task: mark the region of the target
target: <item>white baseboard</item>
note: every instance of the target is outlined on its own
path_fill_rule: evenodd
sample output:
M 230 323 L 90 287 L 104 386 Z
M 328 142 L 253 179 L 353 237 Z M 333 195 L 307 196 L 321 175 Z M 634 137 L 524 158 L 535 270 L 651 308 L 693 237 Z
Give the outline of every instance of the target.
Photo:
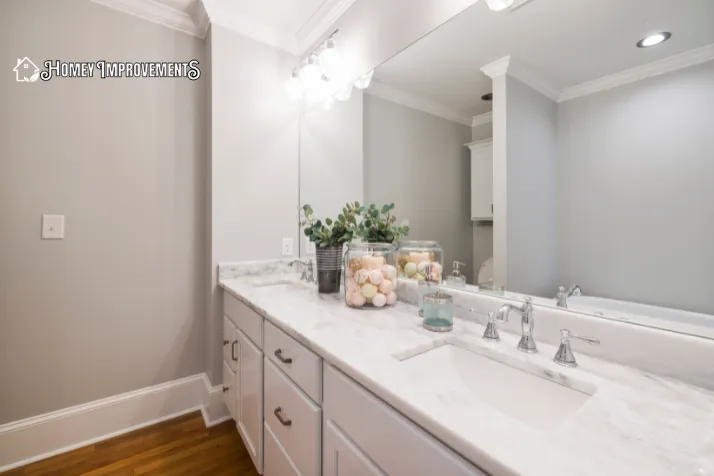
M 0 426 L 0 473 L 21 466 L 183 415 L 195 411 L 201 411 L 207 428 L 231 419 L 222 400 L 222 386 L 211 387 L 208 376 L 204 373 L 98 400 L 84 404 L 6 424 Z

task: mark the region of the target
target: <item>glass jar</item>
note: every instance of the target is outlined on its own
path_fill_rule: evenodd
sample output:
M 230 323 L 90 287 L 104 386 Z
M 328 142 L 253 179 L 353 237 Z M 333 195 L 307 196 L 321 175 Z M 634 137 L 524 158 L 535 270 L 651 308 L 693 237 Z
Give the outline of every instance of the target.
M 399 243 L 397 254 L 397 269 L 399 278 L 414 279 L 418 281 L 423 281 L 427 280 L 436 283 L 440 283 L 442 278 L 443 264 L 443 249 L 439 241 L 403 241 Z
M 345 255 L 344 278 L 344 298 L 347 305 L 354 308 L 369 309 L 384 308 L 394 306 L 397 301 L 397 271 L 395 265 L 395 248 L 393 244 L 387 243 L 350 243 Z

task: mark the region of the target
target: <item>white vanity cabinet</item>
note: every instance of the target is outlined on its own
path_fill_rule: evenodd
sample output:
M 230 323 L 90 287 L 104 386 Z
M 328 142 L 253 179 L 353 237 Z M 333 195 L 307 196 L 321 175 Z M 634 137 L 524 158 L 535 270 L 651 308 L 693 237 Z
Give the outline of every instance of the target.
M 469 148 L 471 152 L 471 216 L 473 221 L 484 221 L 493 220 L 493 148 L 491 139 L 477 141 L 466 144 Z
M 324 451 L 323 464 L 324 476 L 364 475 L 438 475 L 461 476 L 486 476 L 486 474 L 465 460 L 385 403 L 333 367 L 325 364 L 323 405 L 325 434 L 323 444 Z
M 263 387 L 263 318 L 231 295 L 224 293 L 223 382 L 224 400 L 232 417 L 236 422 L 238 431 L 258 472 L 263 473 L 263 406 L 264 402 Z

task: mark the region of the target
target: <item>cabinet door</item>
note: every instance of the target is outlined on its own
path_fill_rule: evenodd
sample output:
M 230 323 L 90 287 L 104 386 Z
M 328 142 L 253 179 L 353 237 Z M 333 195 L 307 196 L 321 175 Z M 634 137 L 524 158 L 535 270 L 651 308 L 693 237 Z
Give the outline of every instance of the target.
M 348 439 L 332 420 L 325 419 L 323 447 L 323 476 L 386 476 L 357 446 Z
M 228 409 L 231 416 L 235 419 L 236 417 L 234 405 L 235 399 L 235 393 L 236 375 L 230 367 L 228 363 L 224 360 L 223 365 L 223 399 Z
M 236 327 L 228 317 L 224 315 L 223 328 L 223 359 L 233 371 L 235 371 L 238 357 L 237 352 Z
M 473 147 L 471 153 L 471 215 L 473 220 L 488 220 L 493 219 L 493 156 L 492 147 L 489 143 L 488 145 Z
M 237 381 L 235 396 L 235 416 L 239 432 L 258 472 L 262 474 L 263 468 L 263 353 L 239 328 L 236 333 L 238 358 Z

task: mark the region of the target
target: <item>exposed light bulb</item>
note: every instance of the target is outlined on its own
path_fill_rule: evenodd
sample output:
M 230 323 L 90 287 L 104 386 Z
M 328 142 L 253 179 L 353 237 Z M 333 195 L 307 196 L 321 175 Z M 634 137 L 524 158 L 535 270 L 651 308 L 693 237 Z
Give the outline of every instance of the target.
M 322 102 L 328 98 L 330 94 L 330 86 L 329 82 L 326 77 L 323 76 L 321 79 L 316 82 L 314 86 L 306 91 L 306 102 L 310 105 L 314 105 Z
M 288 97 L 291 101 L 297 101 L 301 98 L 303 93 L 303 89 L 302 84 L 299 78 L 296 70 L 293 70 L 291 77 L 284 83 L 284 88 L 286 93 Z
M 514 0 L 485 0 L 489 8 L 494 11 L 500 11 L 505 9 L 511 6 L 514 2 Z
M 364 89 L 368 88 L 371 82 L 374 72 L 374 70 L 371 70 L 359 78 L 354 82 L 354 86 L 358 88 L 359 89 Z
M 303 88 L 307 91 L 320 82 L 322 76 L 318 62 L 318 57 L 312 53 L 308 59 L 306 64 L 300 69 L 299 76 Z
M 352 93 L 353 88 L 353 84 L 350 84 L 340 90 L 335 96 L 337 100 L 342 101 L 349 101 L 350 98 Z
M 341 60 L 341 55 L 336 46 L 336 43 L 334 39 L 327 39 L 324 45 L 323 49 L 319 55 L 319 60 L 322 71 L 328 78 L 333 79 L 340 74 Z

